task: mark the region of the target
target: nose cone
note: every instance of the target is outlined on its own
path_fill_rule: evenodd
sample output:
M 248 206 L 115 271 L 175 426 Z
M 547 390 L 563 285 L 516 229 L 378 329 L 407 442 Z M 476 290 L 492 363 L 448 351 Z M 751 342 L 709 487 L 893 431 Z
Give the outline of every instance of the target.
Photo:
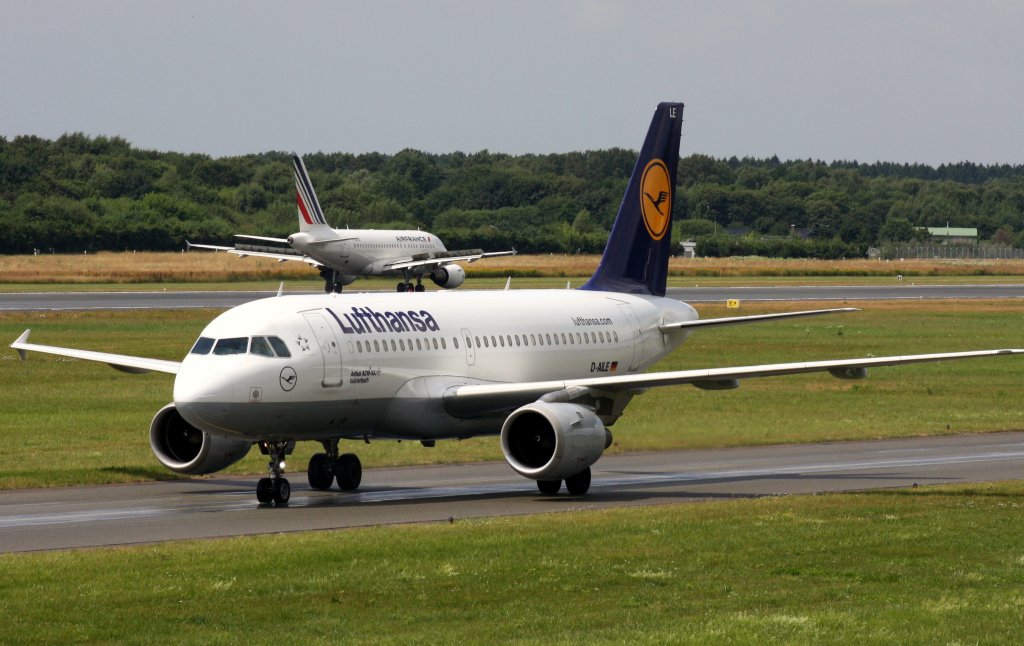
M 182 363 L 175 380 L 173 391 L 174 402 L 178 411 L 184 419 L 197 428 L 215 431 L 224 429 L 225 416 L 235 399 L 234 381 L 229 375 L 213 366 L 209 357 L 188 357 Z

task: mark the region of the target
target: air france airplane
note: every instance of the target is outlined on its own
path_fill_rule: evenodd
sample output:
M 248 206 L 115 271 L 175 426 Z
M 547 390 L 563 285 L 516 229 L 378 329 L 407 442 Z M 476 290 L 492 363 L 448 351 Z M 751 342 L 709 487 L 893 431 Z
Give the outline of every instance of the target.
M 339 453 L 339 440 L 406 439 L 433 446 L 437 440 L 497 434 L 506 460 L 517 473 L 536 481 L 540 492 L 583 494 L 590 488 L 591 467 L 611 444 L 610 426 L 618 420 L 633 397 L 649 388 L 682 383 L 705 389 L 735 388 L 741 379 L 822 371 L 843 379 L 864 378 L 869 367 L 1024 353 L 1015 349 L 791 363 L 644 373 L 699 328 L 848 311 L 844 308 L 701 320 L 690 305 L 665 297 L 671 221 L 683 108 L 681 103 L 659 104 L 596 273 L 577 290 L 538 290 L 299 295 L 258 300 L 228 310 L 210 322 L 181 363 L 32 344 L 27 331 L 11 346 L 20 352 L 35 351 L 103 362 L 130 372 L 158 371 L 176 374 L 172 402 L 158 412 L 151 423 L 150 442 L 157 459 L 169 469 L 188 475 L 218 471 L 243 458 L 254 443 L 269 456 L 269 476 L 259 481 L 256 494 L 261 503 L 287 504 L 292 487 L 283 475 L 285 457 L 298 441 L 316 441 L 325 449 L 310 459 L 306 473 L 311 488 L 353 490 L 361 484 L 361 463 L 353 453 Z
M 318 268 L 325 283 L 325 291 L 338 293 L 361 276 L 403 276 L 397 287 L 397 292 L 424 291 L 422 277 L 427 276 L 438 286 L 447 289 L 458 288 L 465 280 L 465 270 L 456 262 L 474 262 L 482 258 L 513 255 L 515 251 L 485 252 L 479 249 L 449 251 L 439 239 L 431 233 L 417 230 L 373 230 L 333 229 L 328 225 L 303 161 L 297 154 L 292 154 L 300 230 L 286 239 L 239 234 L 235 237 L 256 241 L 253 243 L 239 243 L 233 247 L 188 243 L 189 247 L 226 251 L 243 257 L 252 256 L 273 258 L 280 261 L 297 260 Z M 415 286 L 409 281 L 416 279 Z

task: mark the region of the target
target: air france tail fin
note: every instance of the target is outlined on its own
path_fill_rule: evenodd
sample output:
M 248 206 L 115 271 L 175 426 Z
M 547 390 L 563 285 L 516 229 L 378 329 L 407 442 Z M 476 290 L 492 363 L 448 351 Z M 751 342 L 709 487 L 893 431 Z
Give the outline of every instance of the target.
M 621 204 L 596 273 L 579 289 L 645 294 L 664 296 L 671 248 L 671 229 L 683 110 L 683 103 L 659 103 Z
M 303 232 L 323 227 L 329 228 L 309 177 L 308 173 L 300 156 L 293 153 L 292 157 L 295 177 L 297 198 L 299 229 Z

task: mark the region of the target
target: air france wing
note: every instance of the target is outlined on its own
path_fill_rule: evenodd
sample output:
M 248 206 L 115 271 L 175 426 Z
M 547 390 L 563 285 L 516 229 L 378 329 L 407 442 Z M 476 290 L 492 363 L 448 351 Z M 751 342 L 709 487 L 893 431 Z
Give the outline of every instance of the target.
M 855 379 L 865 377 L 868 368 L 961 359 L 1024 354 L 1024 349 L 998 349 L 992 350 L 803 362 L 648 373 L 538 382 L 483 384 L 453 386 L 444 393 L 445 407 L 453 414 L 468 416 L 517 407 L 544 397 L 557 401 L 571 401 L 587 394 L 639 391 L 649 388 L 673 385 L 690 384 L 703 388 L 715 389 L 737 387 L 739 379 L 769 377 L 826 371 L 838 378 Z
M 479 252 L 463 254 L 457 253 L 453 255 L 440 255 L 425 259 L 414 259 L 411 257 L 406 257 L 389 262 L 384 265 L 385 270 L 398 270 L 422 267 L 438 266 L 455 262 L 474 262 L 483 258 L 502 256 L 517 255 L 515 250 L 498 252 Z

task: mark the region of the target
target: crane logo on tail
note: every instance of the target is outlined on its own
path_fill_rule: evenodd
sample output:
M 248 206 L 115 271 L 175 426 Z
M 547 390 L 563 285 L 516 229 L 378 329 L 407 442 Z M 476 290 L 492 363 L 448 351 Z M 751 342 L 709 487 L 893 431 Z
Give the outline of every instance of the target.
M 666 234 L 671 217 L 672 199 L 672 187 L 670 183 L 670 175 L 666 164 L 660 159 L 653 159 L 646 166 L 643 172 L 641 182 L 641 210 L 646 228 L 652 239 L 656 241 L 661 240 Z

